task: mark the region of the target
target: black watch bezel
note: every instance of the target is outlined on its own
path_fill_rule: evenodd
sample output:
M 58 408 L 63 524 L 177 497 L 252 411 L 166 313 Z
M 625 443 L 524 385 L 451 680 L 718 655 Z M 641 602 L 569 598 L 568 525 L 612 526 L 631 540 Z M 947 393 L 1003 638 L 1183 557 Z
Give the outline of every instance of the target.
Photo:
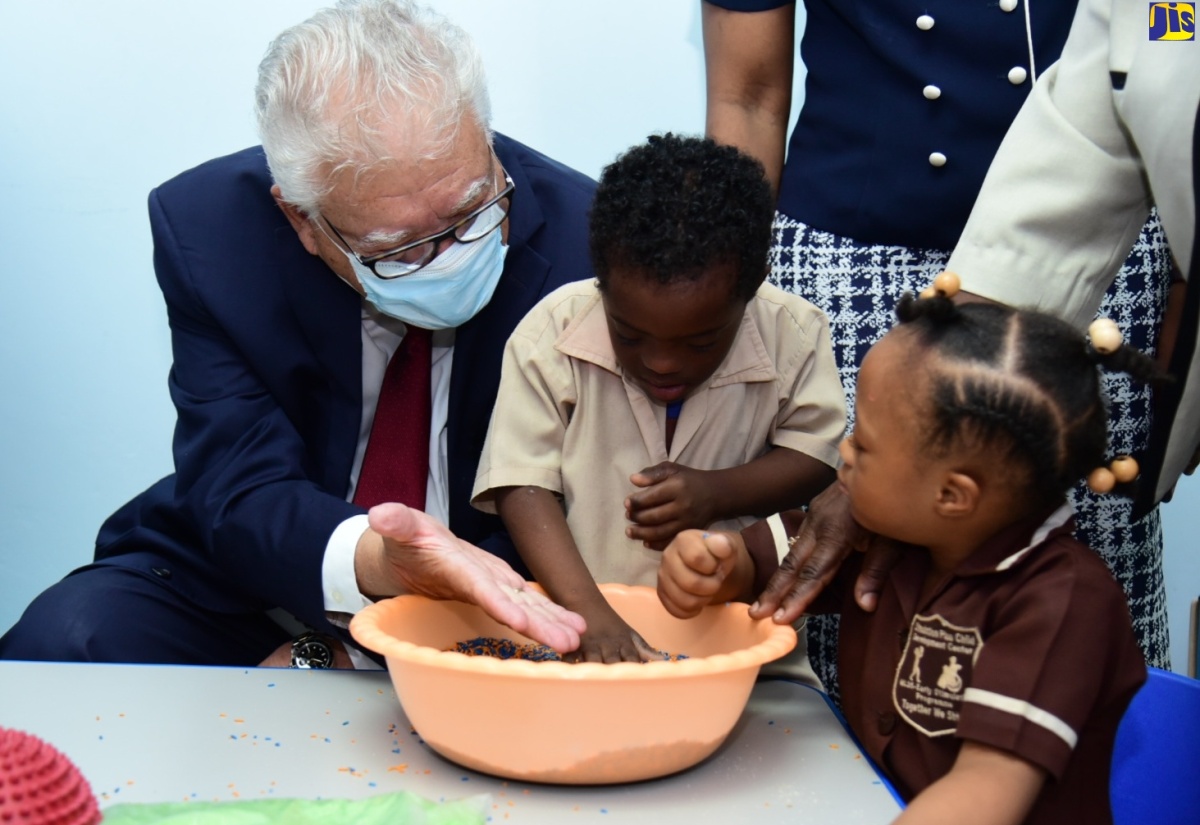
M 297 669 L 329 669 L 333 667 L 334 659 L 334 651 L 329 639 L 321 634 L 314 632 L 307 632 L 292 640 L 291 667 Z

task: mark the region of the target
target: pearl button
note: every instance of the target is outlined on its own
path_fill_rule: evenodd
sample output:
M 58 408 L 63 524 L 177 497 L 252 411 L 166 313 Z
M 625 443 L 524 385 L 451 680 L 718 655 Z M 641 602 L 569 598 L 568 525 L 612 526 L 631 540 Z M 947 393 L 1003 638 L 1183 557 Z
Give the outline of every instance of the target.
M 1015 66 L 1009 70 L 1008 75 L 1009 82 L 1014 85 L 1020 85 L 1026 81 L 1028 74 L 1026 69 L 1020 66 Z
M 999 5 L 1000 9 L 1005 12 L 1012 12 L 1018 7 L 1018 0 L 1000 0 Z
M 941 167 L 945 165 L 947 161 L 947 156 L 940 152 L 932 152 L 929 156 L 928 160 L 931 166 L 937 167 Z
M 923 94 L 926 99 L 931 100 L 937 100 L 941 95 L 941 91 L 938 86 L 930 84 L 925 86 L 923 89 Z
M 916 19 L 916 24 L 918 28 L 924 31 L 928 31 L 934 27 L 935 21 L 933 17 L 924 13 Z

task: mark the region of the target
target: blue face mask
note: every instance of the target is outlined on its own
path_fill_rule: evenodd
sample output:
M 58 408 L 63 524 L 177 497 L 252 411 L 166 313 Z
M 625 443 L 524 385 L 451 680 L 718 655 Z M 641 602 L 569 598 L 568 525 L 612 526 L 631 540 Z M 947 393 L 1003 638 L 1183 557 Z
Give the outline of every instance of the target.
M 424 267 L 412 274 L 391 279 L 381 279 L 353 255 L 342 250 L 364 290 L 368 301 L 381 312 L 409 324 L 426 329 L 445 329 L 457 327 L 474 317 L 490 301 L 502 273 L 508 246 L 502 242 L 502 231 L 498 228 L 486 236 L 470 243 L 455 243 Z

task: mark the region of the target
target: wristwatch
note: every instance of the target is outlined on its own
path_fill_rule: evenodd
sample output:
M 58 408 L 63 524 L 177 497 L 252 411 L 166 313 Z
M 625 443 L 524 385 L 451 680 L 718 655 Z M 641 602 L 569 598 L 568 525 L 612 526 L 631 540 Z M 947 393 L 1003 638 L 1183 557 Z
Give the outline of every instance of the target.
M 329 639 L 321 634 L 309 630 L 296 638 L 292 642 L 291 667 L 301 669 L 328 669 L 333 667 L 334 659 L 334 652 Z

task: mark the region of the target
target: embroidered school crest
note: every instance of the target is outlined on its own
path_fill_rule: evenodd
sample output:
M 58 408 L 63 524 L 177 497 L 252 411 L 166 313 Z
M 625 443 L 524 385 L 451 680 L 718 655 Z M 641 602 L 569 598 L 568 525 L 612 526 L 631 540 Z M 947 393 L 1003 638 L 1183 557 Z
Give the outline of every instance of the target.
M 896 709 L 910 725 L 930 737 L 952 734 L 956 730 L 964 687 L 970 683 L 973 668 L 984 643 L 978 629 L 953 625 L 938 615 L 926 616 L 916 615 L 911 624 L 906 645 L 898 666 L 893 685 L 893 701 Z

